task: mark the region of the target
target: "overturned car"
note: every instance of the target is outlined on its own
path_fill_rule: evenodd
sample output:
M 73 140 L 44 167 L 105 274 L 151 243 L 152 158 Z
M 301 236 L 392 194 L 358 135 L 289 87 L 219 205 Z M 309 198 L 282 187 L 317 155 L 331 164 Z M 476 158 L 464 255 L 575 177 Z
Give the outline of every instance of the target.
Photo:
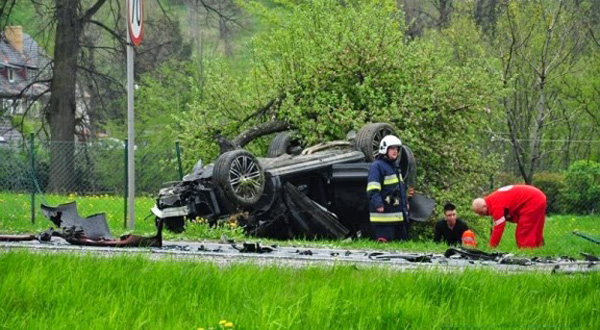
M 370 165 L 377 155 L 380 140 L 385 136 L 394 133 L 393 127 L 385 123 L 372 123 L 366 125 L 346 140 L 323 143 L 303 149 L 294 140 L 290 132 L 286 131 L 277 134 L 270 144 L 267 157 L 261 158 L 239 147 L 223 152 L 212 165 L 202 166 L 200 161 L 191 173 L 185 176 L 182 181 L 168 183 L 159 193 L 156 204 L 152 210 L 158 222 L 164 222 L 166 230 L 178 232 L 184 231 L 186 220 L 203 218 L 212 223 L 235 214 L 247 233 L 254 236 L 286 239 L 295 237 L 314 238 L 342 238 L 348 236 L 365 236 L 370 234 L 368 203 L 366 197 L 366 185 Z M 434 201 L 418 194 L 410 198 L 410 218 L 414 221 L 425 221 L 433 211 Z M 402 178 L 408 186 L 413 186 L 416 173 L 416 163 L 412 152 L 407 146 L 403 146 L 398 160 Z

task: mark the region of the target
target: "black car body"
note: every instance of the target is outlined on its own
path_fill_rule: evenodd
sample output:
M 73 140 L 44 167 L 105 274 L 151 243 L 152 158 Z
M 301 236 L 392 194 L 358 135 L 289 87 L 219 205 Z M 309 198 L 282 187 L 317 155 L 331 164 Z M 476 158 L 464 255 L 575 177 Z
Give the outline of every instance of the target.
M 206 166 L 197 165 L 192 173 L 184 177 L 183 181 L 173 182 L 160 190 L 156 205 L 152 209 L 157 218 L 165 220 L 166 229 L 181 232 L 184 228 L 186 219 L 193 220 L 199 217 L 212 222 L 237 213 L 237 219 L 249 235 L 283 239 L 295 237 L 318 238 L 341 238 L 350 235 L 366 235 L 369 231 L 369 214 L 366 193 L 367 178 L 370 165 L 377 155 L 379 142 L 385 135 L 394 133 L 393 127 L 384 123 L 374 123 L 364 126 L 351 141 L 333 141 L 301 150 L 294 144 L 290 134 L 286 132 L 278 134 L 272 141 L 267 158 L 257 158 L 246 150 L 240 149 L 223 152 L 213 164 Z M 403 146 L 398 161 L 404 181 L 410 186 L 414 185 L 416 163 L 410 148 Z M 417 194 L 411 200 L 411 219 L 421 221 L 428 217 L 433 208 L 433 201 Z

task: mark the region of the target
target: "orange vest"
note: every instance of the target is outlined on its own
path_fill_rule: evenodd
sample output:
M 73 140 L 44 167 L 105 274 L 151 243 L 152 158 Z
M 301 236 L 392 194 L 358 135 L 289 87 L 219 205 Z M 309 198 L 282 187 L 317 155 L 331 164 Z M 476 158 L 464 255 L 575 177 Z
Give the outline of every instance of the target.
M 470 230 L 467 230 L 463 233 L 462 238 L 462 245 L 476 248 L 477 246 L 474 233 Z

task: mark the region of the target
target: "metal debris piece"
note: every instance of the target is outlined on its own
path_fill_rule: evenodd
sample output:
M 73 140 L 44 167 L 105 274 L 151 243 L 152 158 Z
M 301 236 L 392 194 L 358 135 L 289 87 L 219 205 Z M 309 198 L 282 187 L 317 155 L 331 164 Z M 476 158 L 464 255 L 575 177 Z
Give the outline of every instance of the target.
M 121 237 L 117 240 L 113 239 L 112 235 L 109 230 L 104 213 L 93 215 L 86 218 L 82 218 L 78 215 L 76 201 L 54 207 L 41 204 L 42 213 L 62 230 L 61 232 L 51 229 L 38 235 L 34 239 L 41 241 L 48 241 L 54 236 L 62 238 L 72 245 L 108 247 L 162 247 L 162 238 L 163 220 L 157 221 L 157 235 L 149 237 L 128 234 Z
M 83 231 L 87 239 L 97 240 L 102 239 L 111 239 L 113 238 L 108 227 L 104 213 L 92 215 L 86 218 L 83 218 L 78 214 L 76 201 L 70 203 L 62 204 L 56 207 L 53 207 L 42 204 L 41 207 L 42 213 L 59 228 L 69 228 L 74 227 Z

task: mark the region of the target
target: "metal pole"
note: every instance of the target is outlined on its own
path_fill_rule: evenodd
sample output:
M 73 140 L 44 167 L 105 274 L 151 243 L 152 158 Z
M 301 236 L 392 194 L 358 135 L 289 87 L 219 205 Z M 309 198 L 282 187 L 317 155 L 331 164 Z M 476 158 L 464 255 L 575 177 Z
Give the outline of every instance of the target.
M 128 110 L 128 159 L 128 209 L 129 213 L 128 222 L 128 228 L 133 231 L 135 227 L 135 209 L 134 205 L 135 199 L 135 173 L 134 148 L 135 144 L 134 135 L 134 79 L 133 75 L 134 71 L 134 53 L 130 35 L 131 34 L 127 33 L 127 88 L 128 96 L 127 100 Z
M 128 193 L 128 139 L 125 139 L 124 150 L 124 193 L 123 191 L 124 201 L 123 228 L 127 228 L 127 224 L 128 198 L 127 199 Z
M 182 167 L 181 154 L 180 145 L 179 141 L 176 141 L 176 153 L 178 164 L 179 175 L 179 179 L 180 181 L 183 180 L 183 171 Z
M 35 188 L 35 165 L 34 138 L 34 134 L 30 132 L 30 156 L 31 162 L 32 180 L 33 182 L 31 196 L 31 223 L 35 225 L 35 193 L 36 189 Z

